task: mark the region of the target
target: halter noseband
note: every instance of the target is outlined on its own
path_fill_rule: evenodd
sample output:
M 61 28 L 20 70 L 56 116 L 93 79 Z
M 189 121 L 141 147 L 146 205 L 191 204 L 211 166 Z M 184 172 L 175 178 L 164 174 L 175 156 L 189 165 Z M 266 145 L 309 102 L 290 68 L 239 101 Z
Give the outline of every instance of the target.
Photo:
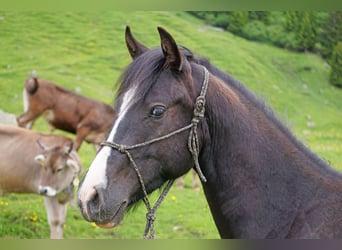
M 113 142 L 105 141 L 100 144 L 102 146 L 108 146 L 121 152 L 126 154 L 129 160 L 132 164 L 137 175 L 144 194 L 143 200 L 147 209 L 146 220 L 147 220 L 144 232 L 144 239 L 154 239 L 154 220 L 156 219 L 155 214 L 156 211 L 159 207 L 173 184 L 174 180 L 169 180 L 167 184 L 162 192 L 155 205 L 151 207 L 145 185 L 143 179 L 139 170 L 129 150 L 145 146 L 168 138 L 184 131 L 190 129 L 190 132 L 188 140 L 188 148 L 193 158 L 195 164 L 195 168 L 202 182 L 206 182 L 207 181 L 201 170 L 198 159 L 199 151 L 199 145 L 197 131 L 197 126 L 200 120 L 200 119 L 204 117 L 205 107 L 205 96 L 208 88 L 209 78 L 209 73 L 207 69 L 203 66 L 204 72 L 204 78 L 200 94 L 196 99 L 194 110 L 194 115 L 192 120 L 190 124 L 184 127 L 174 131 L 166 135 L 141 143 L 129 146 L 118 144 Z

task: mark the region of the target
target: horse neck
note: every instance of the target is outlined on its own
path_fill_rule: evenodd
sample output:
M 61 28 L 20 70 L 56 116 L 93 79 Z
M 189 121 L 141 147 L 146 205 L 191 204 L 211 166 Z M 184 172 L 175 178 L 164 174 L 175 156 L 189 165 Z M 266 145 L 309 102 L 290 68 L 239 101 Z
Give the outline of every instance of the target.
M 208 129 L 200 161 L 204 173 L 208 181 L 203 187 L 215 221 L 222 237 L 249 237 L 264 238 L 273 233 L 278 234 L 289 226 L 288 221 L 295 218 L 297 210 L 304 209 L 305 204 L 312 204 L 313 198 L 329 194 L 321 190 L 333 184 L 332 178 L 337 179 L 335 172 L 328 168 L 326 164 L 313 154 L 292 136 L 290 132 L 284 127 L 264 105 L 252 98 L 250 93 L 240 93 L 236 85 L 232 87 L 211 76 L 207 97 L 207 123 Z M 342 182 L 339 176 L 338 181 Z

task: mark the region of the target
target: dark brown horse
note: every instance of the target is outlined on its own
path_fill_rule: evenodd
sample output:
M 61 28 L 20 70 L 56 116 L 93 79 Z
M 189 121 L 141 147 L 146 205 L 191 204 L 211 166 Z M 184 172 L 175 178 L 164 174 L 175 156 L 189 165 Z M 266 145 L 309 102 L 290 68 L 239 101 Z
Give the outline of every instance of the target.
M 104 227 L 113 227 L 120 223 L 126 209 L 142 199 L 148 204 L 147 195 L 170 180 L 176 179 L 194 167 L 200 176 L 205 194 L 221 238 L 342 238 L 342 175 L 331 168 L 327 163 L 320 159 L 294 137 L 288 129 L 282 124 L 268 107 L 241 84 L 203 59 L 194 57 L 188 49 L 178 47 L 175 41 L 167 31 L 158 27 L 162 47 L 151 50 L 134 39 L 128 27 L 126 33 L 126 42 L 133 61 L 124 72 L 120 80 L 121 84 L 115 104 L 115 110 L 118 115 L 106 141 L 102 145 L 80 187 L 78 194 L 80 208 L 85 219 Z

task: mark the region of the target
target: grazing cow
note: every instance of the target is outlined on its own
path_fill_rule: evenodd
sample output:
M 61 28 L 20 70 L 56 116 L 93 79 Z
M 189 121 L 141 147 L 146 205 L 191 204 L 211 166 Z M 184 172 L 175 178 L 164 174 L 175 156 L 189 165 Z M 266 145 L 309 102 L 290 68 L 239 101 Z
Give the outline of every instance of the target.
M 74 198 L 74 182 L 77 178 L 81 170 L 81 164 L 77 152 L 72 149 L 72 140 L 61 135 L 48 135 L 22 128 L 4 125 L 0 125 L 0 193 L 34 193 L 43 195 L 50 229 L 50 238 L 63 238 L 63 225 L 65 222 L 67 207 L 67 202 Z
M 104 140 L 107 132 L 111 126 L 114 119 L 114 112 L 113 108 L 99 101 L 79 95 L 45 80 L 33 77 L 26 80 L 24 91 L 24 113 L 17 117 L 18 126 L 22 127 L 31 128 L 32 122 L 40 116 L 44 117 L 53 129 L 56 128 L 76 134 L 74 148 L 77 152 L 83 140 L 95 145 L 95 149 Z

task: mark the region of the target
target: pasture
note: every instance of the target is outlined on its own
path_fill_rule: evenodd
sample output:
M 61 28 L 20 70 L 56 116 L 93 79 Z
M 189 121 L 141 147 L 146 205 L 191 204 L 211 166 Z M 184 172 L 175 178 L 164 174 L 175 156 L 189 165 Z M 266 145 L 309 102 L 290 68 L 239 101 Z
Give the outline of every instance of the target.
M 78 93 L 112 104 L 116 89 L 115 83 L 123 69 L 131 60 L 124 41 L 124 28 L 129 23 L 136 37 L 145 44 L 151 46 L 159 46 L 159 41 L 156 31 L 157 24 L 163 26 L 171 32 L 178 43 L 190 48 L 195 54 L 208 57 L 216 66 L 229 73 L 255 92 L 269 104 L 298 137 L 316 153 L 342 172 L 342 92 L 328 85 L 329 66 L 317 56 L 312 54 L 299 54 L 244 40 L 227 32 L 221 32 L 206 26 L 200 21 L 185 13 L 177 12 L 116 12 L 86 13 L 64 12 L 60 13 L 38 12 L 0 12 L 0 44 L 1 50 L 0 73 L 0 109 L 11 113 L 22 114 L 22 89 L 24 81 L 32 71 L 36 71 L 39 77 L 47 79 Z M 191 175 L 186 177 L 186 188 L 181 190 L 174 187 L 158 211 L 155 224 L 156 238 L 187 238 L 218 238 L 218 234 L 213 222 L 203 194 L 191 189 Z M 36 195 L 11 195 L 0 196 L 0 238 L 48 238 L 49 232 L 42 198 Z M 114 229 L 105 230 L 85 221 L 76 207 L 69 207 L 64 233 L 66 239 L 82 238 L 141 239 L 145 223 L 145 208 L 142 204 L 126 215 L 122 225 Z M 90 164 L 95 154 L 92 146 L 84 143 L 79 151 L 85 170 Z M 49 132 L 49 126 L 41 119 L 35 124 L 34 129 Z M 152 194 L 153 199 L 159 194 Z

